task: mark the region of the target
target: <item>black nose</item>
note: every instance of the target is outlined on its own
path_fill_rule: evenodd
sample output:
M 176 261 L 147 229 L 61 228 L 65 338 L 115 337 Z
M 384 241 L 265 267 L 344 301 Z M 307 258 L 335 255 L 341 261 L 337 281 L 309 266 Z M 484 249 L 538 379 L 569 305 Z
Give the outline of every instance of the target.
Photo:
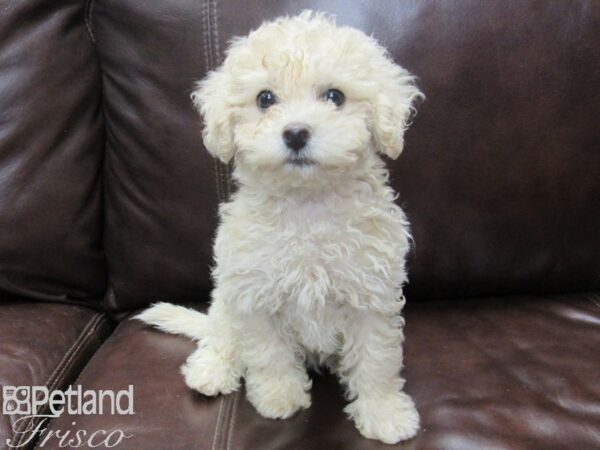
M 285 143 L 287 147 L 297 152 L 305 146 L 307 142 L 310 137 L 310 133 L 307 126 L 303 124 L 291 124 L 286 126 L 283 132 L 282 136 Z

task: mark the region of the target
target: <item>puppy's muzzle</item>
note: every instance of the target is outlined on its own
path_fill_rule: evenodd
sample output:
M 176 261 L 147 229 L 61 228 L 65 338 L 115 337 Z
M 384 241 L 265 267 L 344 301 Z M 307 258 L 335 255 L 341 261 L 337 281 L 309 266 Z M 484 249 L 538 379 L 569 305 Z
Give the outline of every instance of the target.
M 282 134 L 283 141 L 284 141 L 287 147 L 295 152 L 299 152 L 303 148 L 305 147 L 310 137 L 310 132 L 308 126 L 304 124 L 300 123 L 294 123 L 286 126 Z

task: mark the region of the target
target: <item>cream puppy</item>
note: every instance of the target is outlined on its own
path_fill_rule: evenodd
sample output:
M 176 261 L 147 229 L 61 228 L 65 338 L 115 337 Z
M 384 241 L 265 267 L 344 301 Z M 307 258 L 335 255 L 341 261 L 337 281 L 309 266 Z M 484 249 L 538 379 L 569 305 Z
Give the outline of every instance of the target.
M 200 83 L 192 98 L 205 120 L 204 141 L 209 152 L 224 162 L 235 160 L 234 176 L 239 190 L 220 209 L 220 225 L 215 239 L 212 301 L 208 314 L 160 302 L 137 317 L 165 331 L 186 335 L 198 341 L 198 347 L 181 369 L 188 386 L 206 395 L 228 394 L 240 388 L 240 378 L 245 378 L 247 397 L 261 415 L 268 418 L 286 418 L 311 405 L 308 365 L 327 365 L 344 384 L 349 402 L 345 410 L 365 437 L 393 443 L 415 436 L 420 421 L 412 399 L 403 391 L 404 381 L 400 374 L 403 356 L 403 285 L 406 281 L 405 258 L 409 248 L 409 225 L 388 182 L 388 174 L 380 154 L 396 159 L 403 149 L 403 135 L 409 123 L 413 102 L 422 96 L 409 73 L 395 63 L 377 42 L 356 29 L 338 26 L 325 15 L 306 12 L 299 16 L 275 20 L 232 42 L 223 65 Z

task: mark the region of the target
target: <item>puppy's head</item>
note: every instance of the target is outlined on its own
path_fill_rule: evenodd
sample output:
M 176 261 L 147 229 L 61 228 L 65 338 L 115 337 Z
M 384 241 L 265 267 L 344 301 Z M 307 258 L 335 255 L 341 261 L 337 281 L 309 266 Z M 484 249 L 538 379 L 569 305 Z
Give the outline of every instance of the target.
M 289 178 L 309 179 L 315 175 L 342 174 L 349 172 L 368 155 L 380 152 L 394 159 L 402 152 L 404 133 L 409 123 L 413 102 L 422 95 L 415 85 L 413 77 L 404 69 L 393 62 L 383 48 L 372 38 L 353 28 L 336 26 L 333 20 L 322 15 L 306 12 L 297 17 L 280 19 L 263 25 L 248 36 L 232 41 L 223 65 L 200 82 L 192 97 L 205 120 L 204 141 L 209 152 L 225 162 L 235 157 L 236 166 L 246 173 L 279 175 Z

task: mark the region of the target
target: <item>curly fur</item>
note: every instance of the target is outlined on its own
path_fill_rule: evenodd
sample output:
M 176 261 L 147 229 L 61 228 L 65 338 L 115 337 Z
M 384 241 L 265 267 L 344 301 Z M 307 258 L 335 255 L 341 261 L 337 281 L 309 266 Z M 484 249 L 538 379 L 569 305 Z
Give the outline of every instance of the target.
M 161 302 L 137 317 L 166 331 L 183 334 L 198 340 L 198 348 L 181 369 L 189 386 L 208 396 L 235 391 L 244 376 L 248 399 L 265 418 L 286 418 L 310 404 L 308 364 L 327 365 L 343 382 L 350 402 L 346 410 L 364 436 L 392 444 L 415 435 L 420 423 L 413 401 L 402 391 L 403 285 L 406 281 L 405 258 L 410 246 L 409 224 L 403 212 L 394 202 L 396 195 L 388 184 L 388 174 L 380 153 L 395 159 L 401 152 L 414 101 L 422 95 L 408 72 L 394 63 L 377 42 L 356 29 L 338 26 L 325 15 L 306 12 L 299 16 L 275 20 L 232 42 L 223 65 L 200 83 L 192 98 L 205 120 L 204 143 L 211 154 L 225 162 L 235 159 L 234 176 L 239 187 L 232 200 L 220 206 L 220 223 L 215 242 L 214 290 L 208 316 Z M 289 152 L 282 139 L 282 129 L 290 123 L 304 123 L 312 132 L 306 152 L 314 164 L 298 166 L 286 162 Z M 273 90 L 279 101 L 267 110 L 258 109 L 255 96 L 264 89 Z M 343 91 L 347 100 L 340 108 L 319 98 L 329 87 Z

